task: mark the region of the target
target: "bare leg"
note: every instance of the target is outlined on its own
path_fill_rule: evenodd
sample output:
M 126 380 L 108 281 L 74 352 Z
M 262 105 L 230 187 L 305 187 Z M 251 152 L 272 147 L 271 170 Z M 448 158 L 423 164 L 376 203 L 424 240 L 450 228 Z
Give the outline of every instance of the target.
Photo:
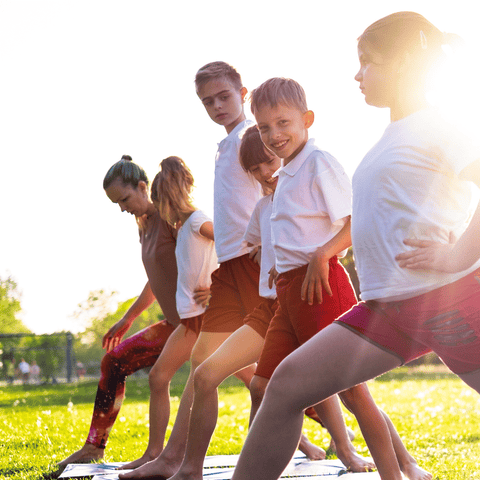
M 217 350 L 217 349 L 231 334 L 231 332 L 214 333 L 208 332 L 201 332 L 195 345 L 192 352 L 190 374 L 182 396 L 179 408 L 173 429 L 167 444 L 161 454 L 154 460 L 145 464 L 137 469 L 129 473 L 120 475 L 119 478 L 143 478 L 160 477 L 169 478 L 176 473 L 182 463 L 185 452 L 190 414 L 193 398 L 194 387 L 193 381 L 196 368 L 206 359 Z
M 196 341 L 197 337 L 195 332 L 187 329 L 184 325 L 179 325 L 169 338 L 161 354 L 149 374 L 150 395 L 149 430 L 149 440 L 146 451 L 140 458 L 121 467 L 121 469 L 134 469 L 158 457 L 162 451 L 170 415 L 170 399 L 169 392 L 170 382 L 173 376 L 176 372 L 190 357 L 192 349 Z
M 348 469 L 354 472 L 366 472 L 376 467 L 372 462 L 365 460 L 362 456 L 358 455 L 354 447 L 349 438 L 344 419 L 339 403 L 338 396 L 334 395 L 318 404 L 314 406 L 314 408 L 335 442 L 337 452 L 337 456 Z M 394 455 L 392 446 L 391 454 Z M 387 445 L 391 441 L 388 438 Z
M 432 480 L 432 474 L 421 468 L 417 463 L 414 457 L 408 452 L 399 435 L 396 429 L 388 416 L 381 408 L 380 411 L 384 417 L 388 427 L 397 459 L 402 473 L 410 480 Z
M 194 400 L 191 413 L 188 435 L 188 440 L 184 459 L 180 468 L 171 480 L 180 480 L 184 479 L 197 480 L 202 480 L 203 463 L 211 438 L 215 429 L 218 415 L 218 395 L 217 388 L 224 379 L 247 366 L 251 365 L 258 360 L 265 340 L 255 330 L 246 325 L 236 331 L 219 347 L 217 351 L 201 364 L 195 371 L 194 384 Z
M 309 405 L 314 405 L 330 396 L 374 377 L 392 369 L 400 364 L 398 358 L 373 345 L 342 326 L 334 324 L 327 327 L 286 358 L 277 368 L 267 388 L 265 398 L 252 425 L 232 480 L 277 480 L 292 457 L 298 442 L 303 422 L 303 412 Z M 401 474 L 394 458 L 393 465 L 386 468 L 380 461 L 379 472 L 383 480 L 401 480 Z M 344 352 L 355 352 L 355 362 L 348 356 Z
M 256 375 L 255 375 L 252 380 L 250 388 L 251 398 L 252 404 L 250 416 L 250 426 L 262 402 L 269 379 Z M 309 439 L 302 433 L 299 440 L 298 449 L 301 451 L 311 460 L 324 460 L 326 457 L 326 451 L 309 441 Z

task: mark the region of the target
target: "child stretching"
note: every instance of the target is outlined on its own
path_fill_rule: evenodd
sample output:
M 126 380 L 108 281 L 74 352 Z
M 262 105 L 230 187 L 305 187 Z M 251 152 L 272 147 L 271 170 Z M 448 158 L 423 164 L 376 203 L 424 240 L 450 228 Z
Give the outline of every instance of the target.
M 244 319 L 244 325 L 233 333 L 215 352 L 196 369 L 194 380 L 194 400 L 190 418 L 187 447 L 181 467 L 171 480 L 184 478 L 201 480 L 204 460 L 211 437 L 214 431 L 218 414 L 218 402 L 217 387 L 229 376 L 258 360 L 262 349 L 269 324 L 277 306 L 275 291 L 268 287 L 269 271 L 274 264 L 274 258 L 270 233 L 270 218 L 273 195 L 278 177 L 273 177 L 274 172 L 280 167 L 280 159 L 265 148 L 261 140 L 256 127 L 249 127 L 242 138 L 240 150 L 240 161 L 245 171 L 250 171 L 268 195 L 259 200 L 251 217 L 245 236 L 249 244 L 262 247 L 259 291 L 263 301 Z M 337 398 L 333 397 L 326 402 L 330 406 L 323 411 L 322 419 L 330 415 L 326 422 L 332 429 L 338 450 L 345 449 L 344 443 L 350 444 Z M 325 452 L 312 444 L 304 436 L 299 447 L 315 459 L 325 459 Z M 367 463 L 362 461 L 361 465 L 364 470 Z
M 215 245 L 220 266 L 212 275 L 211 300 L 204 316 L 200 334 L 192 352 L 190 377 L 184 390 L 191 392 L 187 396 L 184 391 L 174 427 L 166 447 L 158 458 L 125 475 L 120 478 L 139 478 L 153 476 L 171 477 L 181 465 L 185 451 L 193 389 L 194 372 L 232 333 L 243 325 L 243 320 L 261 301 L 258 290 L 259 267 L 249 255 L 251 249 L 243 238 L 249 220 L 256 203 L 261 197 L 260 185 L 241 168 L 238 157 L 241 138 L 244 132 L 253 122 L 246 120 L 243 107 L 246 90 L 237 71 L 225 62 L 216 62 L 205 65 L 198 71 L 195 80 L 197 93 L 211 119 L 226 129 L 227 136 L 219 145 L 215 162 L 214 197 L 214 223 Z M 235 373 L 248 386 L 254 372 L 254 366 Z
M 86 463 L 103 458 L 108 437 L 116 419 L 125 395 L 125 384 L 127 376 L 143 368 L 150 367 L 155 363 L 170 335 L 180 321 L 176 308 L 175 301 L 177 270 L 175 259 L 175 230 L 161 219 L 148 194 L 148 179 L 144 170 L 132 161 L 131 156 L 125 156 L 110 168 L 104 178 L 103 187 L 109 199 L 120 206 L 122 212 L 126 211 L 135 216 L 139 230 L 142 258 L 148 280 L 142 292 L 123 317 L 105 334 L 102 345 L 107 351 L 101 362 L 101 374 L 95 400 L 90 429 L 84 446 L 59 463 L 58 475 L 70 463 Z M 122 341 L 123 337 L 130 328 L 137 317 L 156 300 L 167 319 L 150 326 Z
M 170 416 L 169 388 L 172 377 L 189 357 L 199 333 L 205 306 L 197 304 L 194 298 L 194 290 L 200 287 L 209 288 L 211 274 L 217 267 L 217 259 L 214 247 L 212 222 L 202 211 L 196 210 L 192 203 L 191 194 L 194 184 L 193 176 L 182 160 L 177 157 L 168 157 L 161 162 L 161 171 L 156 175 L 151 188 L 151 197 L 161 216 L 172 228 L 178 229 L 175 253 L 178 270 L 176 297 L 176 304 L 181 323 L 170 336 L 149 375 L 150 395 L 149 443 L 145 452 L 141 458 L 123 466 L 122 469 L 132 469 L 154 459 L 161 453 Z M 190 391 L 186 389 L 184 394 L 189 395 Z
M 433 109 L 429 107 L 426 98 L 427 79 L 433 67 L 444 55 L 441 45 L 446 41 L 445 35 L 422 16 L 411 12 L 400 12 L 381 19 L 366 29 L 357 42 L 360 68 L 355 77 L 368 105 L 390 108 L 391 122 L 383 136 L 361 162 L 353 178 L 352 238 L 363 301 L 358 304 L 284 360 L 276 370 L 268 386 L 265 398 L 248 435 L 233 480 L 277 479 L 296 448 L 291 435 L 292 430 L 300 431 L 305 408 L 338 392 L 390 370 L 432 350 L 436 352 L 446 365 L 471 387 L 480 393 L 480 260 L 458 273 L 429 272 L 400 268 L 395 257 L 404 250 L 403 239 L 440 240 L 447 244 L 452 231 L 461 237 L 468 224 L 471 189 L 460 173 L 480 158 L 480 153 Z M 377 452 L 372 451 L 382 479 L 401 479 L 400 474 L 378 460 Z M 426 474 L 417 473 L 409 478 L 424 479 Z M 354 353 L 353 362 L 344 352 Z

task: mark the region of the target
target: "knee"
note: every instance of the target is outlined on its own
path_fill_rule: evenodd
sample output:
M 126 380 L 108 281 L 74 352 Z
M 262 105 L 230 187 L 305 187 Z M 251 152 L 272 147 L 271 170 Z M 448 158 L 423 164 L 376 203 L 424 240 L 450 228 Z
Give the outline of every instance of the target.
M 345 390 L 338 394 L 340 398 L 345 407 L 353 414 L 358 408 L 364 408 L 365 403 L 371 398 L 365 384 L 361 384 L 346 390 Z
M 162 371 L 158 369 L 152 368 L 149 373 L 149 386 L 151 392 L 158 392 L 165 389 L 169 387 L 170 379 L 166 377 Z
M 250 391 L 251 401 L 253 405 L 259 406 L 265 394 L 266 387 L 268 383 L 268 379 L 258 376 L 254 376 L 250 384 Z
M 194 388 L 195 394 L 207 393 L 214 390 L 218 387 L 218 383 L 212 374 L 213 374 L 212 370 L 205 362 L 196 367 L 194 371 L 193 378 Z

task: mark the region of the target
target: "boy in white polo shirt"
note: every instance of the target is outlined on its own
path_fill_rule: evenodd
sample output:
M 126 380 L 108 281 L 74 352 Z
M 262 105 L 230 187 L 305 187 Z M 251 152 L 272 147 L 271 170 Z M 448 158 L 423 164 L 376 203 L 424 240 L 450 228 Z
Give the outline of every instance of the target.
M 262 196 L 260 184 L 241 167 L 238 154 L 243 133 L 254 122 L 246 119 L 243 106 L 246 90 L 237 71 L 225 62 L 212 62 L 201 68 L 196 75 L 195 82 L 197 93 L 211 119 L 226 129 L 227 136 L 218 146 L 215 162 L 214 197 L 214 230 L 215 246 L 220 267 L 212 274 L 211 299 L 204 315 L 200 334 L 192 352 L 190 374 L 181 401 L 172 433 L 166 446 L 160 456 L 120 478 L 139 478 L 157 476 L 169 478 L 177 472 L 183 460 L 187 440 L 188 424 L 193 397 L 193 379 L 196 368 L 213 353 L 232 333 L 243 325 L 243 320 L 262 300 L 259 294 L 259 266 L 249 255 L 252 249 L 243 238 L 256 203 Z M 253 364 L 235 374 L 248 386 L 254 373 Z
M 334 157 L 316 147 L 313 139 L 308 140 L 308 129 L 314 121 L 314 113 L 308 109 L 303 88 L 292 79 L 272 78 L 252 92 L 252 108 L 262 140 L 267 148 L 283 159 L 273 203 L 271 220 L 272 240 L 275 256 L 277 298 L 279 306 L 268 330 L 263 351 L 256 370 L 256 375 L 269 379 L 280 362 L 296 349 L 356 304 L 356 297 L 347 274 L 336 257 L 343 256 L 350 244 L 351 186 L 343 168 Z M 341 393 L 341 398 L 349 409 L 355 414 L 370 451 L 379 462 L 390 465 L 394 471 L 399 469 L 387 423 L 371 397 L 365 383 Z M 348 468 L 357 470 L 363 459 L 348 452 L 336 452 Z M 398 448 L 399 461 L 408 455 L 400 441 Z

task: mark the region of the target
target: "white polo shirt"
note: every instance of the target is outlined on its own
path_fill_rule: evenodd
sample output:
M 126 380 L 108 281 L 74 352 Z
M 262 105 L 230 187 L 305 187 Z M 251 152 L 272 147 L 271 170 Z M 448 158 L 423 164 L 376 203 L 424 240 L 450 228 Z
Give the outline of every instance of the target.
M 198 210 L 191 214 L 187 220 L 178 231 L 175 253 L 178 271 L 176 298 L 177 310 L 181 319 L 194 317 L 203 313 L 206 308 L 196 303 L 193 297 L 194 290 L 199 287 L 210 287 L 211 283 L 211 274 L 218 266 L 217 258 L 213 241 L 200 234 L 200 229 L 203 224 L 212 221 L 202 211 Z
M 449 273 L 401 268 L 395 258 L 397 254 L 411 249 L 402 242 L 409 238 L 448 243 L 451 232 L 458 239 L 467 227 L 476 207 L 472 183 L 461 180 L 458 176 L 461 170 L 480 157 L 480 149 L 475 144 L 442 118 L 436 109 L 425 109 L 388 125 L 381 139 L 367 154 L 358 167 L 353 177 L 353 193 L 352 237 L 356 268 L 359 276 L 362 300 L 398 300 L 414 297 L 453 282 L 480 267 L 480 260 L 464 272 Z
M 271 221 L 273 247 L 275 255 L 277 272 L 282 273 L 309 263 L 315 251 L 331 239 L 342 229 L 351 213 L 351 183 L 339 162 L 331 155 L 315 146 L 314 139 L 310 139 L 300 153 L 284 167 L 278 171 L 279 178 L 273 202 Z M 342 252 L 339 256 L 346 254 Z
M 257 204 L 252 214 L 245 236 L 247 242 L 255 246 L 261 246 L 260 278 L 259 279 L 259 293 L 263 298 L 276 299 L 276 291 L 275 287 L 269 289 L 268 282 L 270 269 L 275 266 L 275 257 L 271 240 L 271 228 L 270 219 L 272 210 L 273 198 L 273 193 L 260 199 Z
M 250 120 L 245 120 L 238 125 L 226 138 L 219 143 L 215 163 L 214 194 L 214 226 L 215 244 L 219 263 L 241 256 L 250 251 L 244 238 L 245 231 L 257 201 L 262 197 L 261 186 L 253 177 L 244 171 L 240 164 L 239 157 L 239 150 L 242 136 L 245 130 L 255 124 Z

